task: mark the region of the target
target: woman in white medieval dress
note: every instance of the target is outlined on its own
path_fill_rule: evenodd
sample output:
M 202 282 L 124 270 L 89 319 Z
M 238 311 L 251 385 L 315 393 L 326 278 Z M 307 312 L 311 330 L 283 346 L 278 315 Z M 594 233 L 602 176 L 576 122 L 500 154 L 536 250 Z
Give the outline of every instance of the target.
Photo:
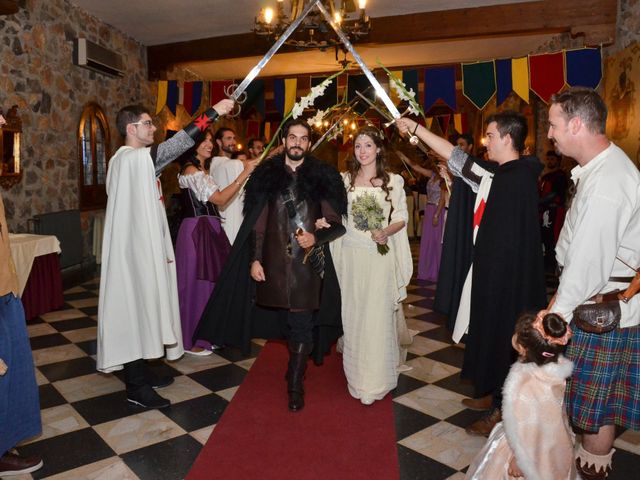
M 413 269 L 406 227 L 408 215 L 402 177 L 387 171 L 382 135 L 376 128 L 366 127 L 357 132 L 354 142 L 354 153 L 348 165 L 348 171 L 342 174 L 348 196 L 348 216 L 346 220 L 346 235 L 331 244 L 332 254 L 340 285 L 342 300 L 342 318 L 344 333 L 339 345 L 343 354 L 343 364 L 350 394 L 367 406 L 380 399 L 397 386 L 398 368 L 403 361 L 399 338 L 410 339 L 402 312 L 402 304 Z

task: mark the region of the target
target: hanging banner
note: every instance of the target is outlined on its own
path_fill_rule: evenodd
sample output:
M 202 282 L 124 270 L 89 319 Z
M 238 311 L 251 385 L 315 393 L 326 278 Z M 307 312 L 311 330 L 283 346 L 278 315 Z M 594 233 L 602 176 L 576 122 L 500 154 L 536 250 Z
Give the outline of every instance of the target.
M 488 62 L 479 62 L 461 65 L 462 71 L 463 95 L 467 98 L 480 110 L 484 108 L 496 92 L 496 84 L 494 62 L 489 60 Z
M 233 80 L 226 80 L 222 81 L 210 81 L 210 105 L 212 106 L 221 100 L 228 98 L 225 92 L 226 88 L 233 84 Z
M 559 52 L 551 54 L 529 55 L 530 89 L 541 99 L 548 104 L 552 95 L 560 91 L 565 86 L 564 65 L 564 56 L 563 52 Z
M 455 66 L 450 67 L 428 68 L 425 70 L 424 97 L 425 95 L 424 105 L 424 111 L 427 112 L 438 100 L 442 100 L 447 106 L 453 110 L 457 109 L 455 82 L 456 84 L 455 70 Z
M 274 102 L 276 110 L 279 112 L 281 116 L 284 116 L 285 100 L 285 86 L 284 79 L 274 79 Z
M 242 112 L 247 116 L 253 108 L 264 117 L 265 115 L 265 93 L 264 80 L 259 79 L 255 79 L 246 89 L 247 98 L 243 106 Z
M 158 89 L 156 109 L 156 114 L 160 113 L 160 112 L 166 104 L 168 83 L 167 81 L 162 80 L 158 82 Z
M 297 94 L 297 78 L 288 78 L 284 80 L 284 115 L 288 114 L 293 108 L 296 102 Z
M 433 117 L 426 117 L 425 123 L 425 127 L 429 130 L 431 130 L 432 125 L 433 121 Z
M 512 74 L 512 91 L 526 102 L 529 103 L 529 98 L 530 94 L 529 89 L 529 68 L 528 57 L 523 57 L 519 58 L 513 58 L 511 62 Z
M 454 119 L 454 129 L 460 134 L 464 134 L 462 133 L 468 132 L 468 128 L 467 113 L 455 113 L 453 117 Z
M 566 83 L 570 86 L 581 86 L 596 89 L 602 80 L 602 65 L 601 52 L 600 48 L 585 48 L 576 50 L 569 50 L 565 52 L 566 70 Z
M 442 133 L 445 137 L 448 135 L 448 130 L 449 128 L 451 115 L 449 114 L 445 114 L 447 115 L 440 115 L 436 117 Z
M 338 81 L 336 77 L 327 88 L 326 86 L 324 95 L 316 98 L 313 106 L 318 110 L 326 110 L 332 107 L 338 103 L 338 89 L 337 87 Z M 326 76 L 310 77 L 311 86 L 312 88 L 319 85 L 329 77 Z
M 512 81 L 512 59 L 499 59 L 495 61 L 496 83 L 497 92 L 496 93 L 496 105 L 500 106 L 513 90 Z
M 181 103 L 190 116 L 193 116 L 195 112 L 199 109 L 202 99 L 203 82 L 197 81 L 199 82 L 185 82 L 183 89 L 183 97 Z
M 179 96 L 179 91 L 178 84 L 177 80 L 170 80 L 167 85 L 167 89 L 166 104 L 169 109 L 175 117 Z
M 260 134 L 260 122 L 256 120 L 248 120 L 246 124 L 246 138 L 248 139 L 255 138 L 259 138 Z

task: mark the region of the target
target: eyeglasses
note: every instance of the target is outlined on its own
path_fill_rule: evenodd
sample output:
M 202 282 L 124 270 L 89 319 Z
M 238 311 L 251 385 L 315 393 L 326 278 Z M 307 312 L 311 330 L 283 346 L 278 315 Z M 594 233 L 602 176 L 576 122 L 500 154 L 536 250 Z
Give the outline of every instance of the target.
M 154 124 L 152 120 L 146 120 L 144 121 L 132 122 L 131 125 L 143 125 L 147 127 L 152 127 Z

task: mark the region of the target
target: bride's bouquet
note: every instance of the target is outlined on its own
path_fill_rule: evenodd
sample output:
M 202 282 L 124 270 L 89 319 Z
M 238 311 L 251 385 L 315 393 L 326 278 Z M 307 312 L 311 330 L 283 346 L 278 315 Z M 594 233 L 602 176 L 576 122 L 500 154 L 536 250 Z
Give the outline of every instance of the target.
M 381 230 L 384 218 L 384 214 L 382 208 L 373 194 L 366 192 L 357 197 L 353 202 L 352 207 L 352 216 L 356 230 L 365 231 Z M 387 244 L 377 244 L 377 249 L 380 254 L 385 255 L 390 250 Z

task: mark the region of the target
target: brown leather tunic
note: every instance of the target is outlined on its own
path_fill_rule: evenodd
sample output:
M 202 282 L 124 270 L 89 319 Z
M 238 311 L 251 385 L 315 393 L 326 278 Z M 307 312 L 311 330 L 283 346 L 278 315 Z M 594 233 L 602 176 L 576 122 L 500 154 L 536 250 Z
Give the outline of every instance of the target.
M 296 225 L 289 217 L 282 195 L 279 195 L 266 204 L 255 225 L 254 230 L 256 238 L 254 259 L 261 262 L 265 273 L 266 281 L 256 283 L 256 303 L 261 306 L 297 310 L 315 310 L 319 308 L 320 294 L 322 280 L 313 270 L 309 263 L 303 264 L 304 250 L 299 246 L 295 236 Z M 315 221 L 323 217 L 330 221 L 341 222 L 340 218 L 326 201 L 300 201 L 296 196 L 296 187 L 292 184 L 291 189 L 298 214 L 305 231 L 311 232 L 315 231 Z

